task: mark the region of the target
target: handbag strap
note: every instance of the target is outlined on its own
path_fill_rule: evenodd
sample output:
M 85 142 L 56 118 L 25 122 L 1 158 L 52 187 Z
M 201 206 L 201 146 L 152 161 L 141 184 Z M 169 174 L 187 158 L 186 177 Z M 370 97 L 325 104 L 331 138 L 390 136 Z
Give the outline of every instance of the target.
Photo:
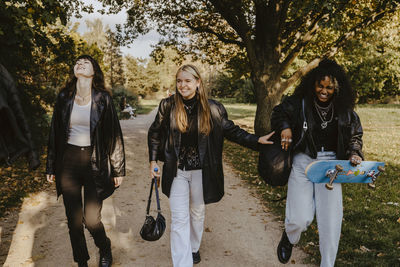
M 153 185 L 155 188 L 156 196 L 157 208 L 157 212 L 160 213 L 161 211 L 159 195 L 158 187 L 157 182 L 157 177 L 154 177 L 152 180 L 151 185 L 150 192 L 149 196 L 146 210 L 146 214 L 149 215 L 151 202 L 152 195 L 153 189 Z
M 157 208 L 157 212 L 160 213 L 161 211 L 160 203 L 159 194 L 157 181 L 157 177 L 155 177 L 154 176 L 153 181 L 155 188 L 156 196 Z
M 154 183 L 154 179 L 152 179 L 151 183 L 150 192 L 149 196 L 146 210 L 146 214 L 149 215 L 151 200 L 153 188 Z

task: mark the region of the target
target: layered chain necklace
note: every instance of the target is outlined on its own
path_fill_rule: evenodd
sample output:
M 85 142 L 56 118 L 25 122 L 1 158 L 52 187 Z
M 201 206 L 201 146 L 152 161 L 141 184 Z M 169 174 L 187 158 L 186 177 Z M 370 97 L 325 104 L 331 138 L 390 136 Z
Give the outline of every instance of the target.
M 327 127 L 328 123 L 332 122 L 334 115 L 334 110 L 333 101 L 331 101 L 329 105 L 326 107 L 320 107 L 314 99 L 314 106 L 316 109 L 318 115 L 322 122 L 321 124 L 321 128 L 324 129 Z M 331 116 L 329 120 L 327 120 L 327 115 L 328 115 L 331 110 Z

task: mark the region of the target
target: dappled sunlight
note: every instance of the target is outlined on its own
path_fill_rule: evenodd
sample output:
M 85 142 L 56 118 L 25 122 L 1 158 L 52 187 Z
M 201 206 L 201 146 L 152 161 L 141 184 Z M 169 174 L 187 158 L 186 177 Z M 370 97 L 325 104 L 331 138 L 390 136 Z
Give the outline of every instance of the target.
M 19 215 L 19 219 L 16 225 L 13 235 L 9 251 L 9 255 L 5 261 L 4 266 L 20 266 L 21 264 L 24 266 L 34 266 L 35 261 L 45 257 L 45 254 L 33 254 L 33 247 L 35 239 L 35 234 L 37 230 L 45 226 L 46 222 L 46 215 L 44 211 L 49 206 L 49 202 L 54 200 L 54 196 L 50 196 L 48 192 L 41 192 L 37 194 L 33 194 L 24 200 Z M 18 253 L 14 253 L 17 249 Z

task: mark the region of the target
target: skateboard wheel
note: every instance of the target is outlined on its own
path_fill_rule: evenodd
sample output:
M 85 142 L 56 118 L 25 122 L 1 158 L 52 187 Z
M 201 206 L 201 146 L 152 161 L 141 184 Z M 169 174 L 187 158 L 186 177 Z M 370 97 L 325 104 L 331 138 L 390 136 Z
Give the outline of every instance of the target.
M 368 183 L 368 187 L 372 189 L 375 189 L 376 187 L 377 186 L 373 183 Z
M 343 167 L 342 166 L 338 164 L 338 165 L 335 166 L 336 170 L 341 171 L 343 171 Z
M 383 172 L 385 172 L 385 167 L 383 166 L 378 166 L 377 170 L 378 168 L 378 171 Z
M 329 190 L 333 190 L 333 185 L 332 185 L 328 183 L 324 186 Z

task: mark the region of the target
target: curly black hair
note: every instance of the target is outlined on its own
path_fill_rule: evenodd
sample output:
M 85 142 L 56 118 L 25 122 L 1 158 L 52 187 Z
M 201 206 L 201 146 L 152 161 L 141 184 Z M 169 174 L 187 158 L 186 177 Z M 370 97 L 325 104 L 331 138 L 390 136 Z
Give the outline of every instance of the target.
M 93 67 L 94 73 L 92 84 L 92 88 L 96 90 L 103 91 L 107 91 L 111 96 L 111 91 L 105 87 L 104 76 L 104 75 L 97 61 L 92 57 L 88 55 L 80 55 L 76 60 L 76 62 L 81 59 L 88 59 L 91 63 Z M 77 79 L 74 74 L 73 67 L 72 68 L 70 76 L 70 77 L 66 84 L 61 90 L 62 91 L 66 90 L 70 95 L 71 95 L 74 90 L 76 85 Z
M 302 98 L 305 98 L 307 103 L 313 103 L 314 99 L 316 98 L 315 87 L 316 82 L 319 82 L 325 79 L 325 77 L 329 77 L 333 82 L 335 86 L 335 90 L 333 98 L 334 103 L 335 107 L 338 111 L 353 110 L 355 105 L 356 94 L 352 88 L 345 72 L 344 69 L 333 60 L 327 59 L 323 59 L 319 64 L 319 65 L 306 74 L 302 79 L 299 85 L 295 89 L 294 94 Z

